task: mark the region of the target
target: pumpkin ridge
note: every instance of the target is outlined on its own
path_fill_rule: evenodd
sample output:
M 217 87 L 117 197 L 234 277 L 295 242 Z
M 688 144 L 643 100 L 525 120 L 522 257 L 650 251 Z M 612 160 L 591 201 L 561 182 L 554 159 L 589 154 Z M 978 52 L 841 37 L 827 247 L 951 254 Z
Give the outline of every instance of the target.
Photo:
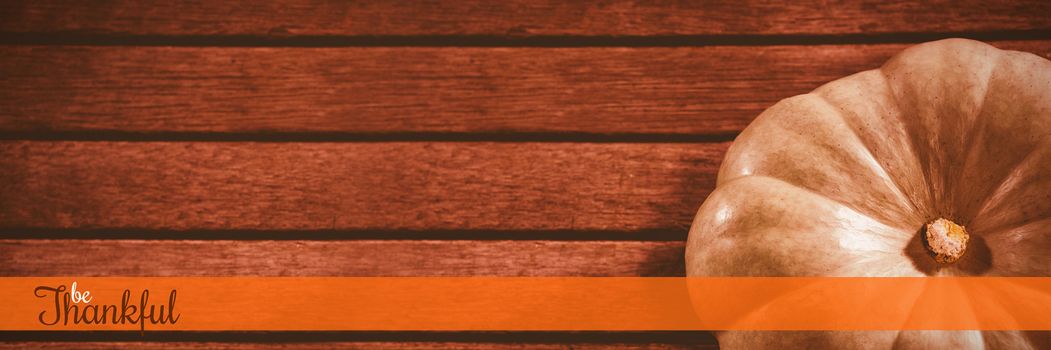
M 1014 225 L 1002 225 L 998 227 L 982 230 L 980 236 L 986 238 L 997 238 L 1001 235 L 1014 231 L 1023 229 L 1029 226 L 1034 226 L 1051 225 L 1051 216 L 1033 220 L 1026 222 L 1018 223 Z
M 822 254 L 820 259 L 829 262 L 827 272 L 859 258 L 859 250 L 840 248 L 843 242 L 856 242 L 888 257 L 896 254 L 890 253 L 906 245 L 909 240 L 908 233 L 899 228 L 888 226 L 826 197 L 814 194 L 774 178 L 758 176 L 747 176 L 734 181 L 724 188 L 717 189 L 703 205 L 691 230 L 687 243 L 686 256 L 688 276 L 705 275 L 731 276 L 738 275 L 773 276 L 791 276 L 800 274 L 800 266 L 785 265 L 783 270 L 762 272 L 762 261 L 795 261 L 793 257 L 779 249 L 776 242 L 781 237 L 809 237 L 803 240 L 813 243 L 805 251 L 837 252 L 837 254 Z M 731 209 L 728 217 L 719 213 L 750 193 L 775 193 L 776 198 L 764 197 L 748 206 Z M 767 213 L 773 217 L 783 218 L 781 222 L 763 221 L 759 222 L 748 220 L 755 213 Z M 833 221 L 808 218 L 809 213 L 821 213 L 839 218 Z M 807 259 L 802 265 L 814 265 L 814 259 Z M 804 203 L 808 209 L 800 211 L 799 203 Z M 781 229 L 784 224 L 792 229 Z M 832 222 L 840 223 L 829 227 Z
M 908 227 L 923 221 L 922 215 L 915 215 L 915 208 L 903 193 L 895 193 L 896 184 L 844 117 L 844 113 L 818 94 L 808 93 L 787 98 L 772 106 L 738 137 L 725 157 L 732 159 L 744 149 L 765 149 L 771 152 L 820 155 L 829 161 L 816 168 L 807 166 L 806 162 L 769 156 L 774 153 L 758 152 L 756 157 L 739 157 L 737 161 L 726 161 L 721 165 L 717 188 L 738 177 L 761 175 L 772 177 L 830 199 L 867 216 L 872 217 L 889 226 Z M 794 121 L 788 115 L 806 116 Z M 833 188 L 828 188 L 825 184 L 841 184 Z M 855 191 L 862 187 L 867 191 Z M 783 143 L 787 146 L 776 146 Z
M 912 119 L 906 113 L 902 115 L 904 125 L 916 150 L 930 194 L 932 209 L 929 219 L 940 217 L 955 217 L 957 192 L 961 190 L 956 172 L 962 171 L 964 140 L 973 138 L 980 111 L 979 102 L 988 95 L 988 84 L 995 67 L 986 58 L 995 54 L 1001 58 L 1000 50 L 988 44 L 966 39 L 944 39 L 907 48 L 890 59 L 880 68 L 890 87 L 890 93 L 902 111 L 911 111 Z
M 915 213 L 919 211 L 912 199 L 907 196 L 901 186 L 887 171 L 875 156 L 871 148 L 857 132 L 853 125 L 847 119 L 842 109 L 837 105 L 832 103 L 818 88 L 810 94 L 817 96 L 819 100 L 831 107 L 842 122 L 854 137 L 854 138 L 864 151 L 867 156 L 866 160 L 874 164 L 871 168 L 875 170 L 877 176 L 882 179 L 889 185 L 890 192 L 894 194 L 900 202 L 907 204 L 907 210 Z
M 862 211 L 847 203 L 830 197 L 808 188 L 784 180 L 779 178 L 766 175 L 748 175 L 740 178 L 749 177 L 758 177 L 771 179 L 791 187 L 804 191 L 808 193 L 827 200 L 842 207 L 850 210 L 858 214 L 869 218 L 881 224 L 891 228 L 897 229 L 903 232 L 908 232 L 909 228 L 902 226 L 897 226 L 897 224 L 887 223 L 880 219 Z
M 985 110 L 992 82 L 992 77 L 1001 67 L 1004 55 L 1000 50 L 994 48 L 995 60 L 988 72 L 981 80 L 983 84 L 982 98 L 978 101 L 978 105 L 975 109 L 974 123 L 969 129 L 964 137 L 964 142 L 965 148 L 963 154 L 966 156 L 964 162 L 953 183 L 957 187 L 963 186 L 964 177 L 969 166 L 977 143 L 974 140 L 976 135 L 985 124 L 980 120 Z M 954 204 L 960 202 L 958 196 L 960 191 L 953 189 L 949 189 L 952 196 L 949 200 Z M 955 204 L 952 210 L 955 212 L 960 210 Z
M 987 213 L 996 212 L 997 205 L 988 204 L 1005 192 L 1009 195 L 1017 190 L 1007 185 L 1019 185 L 1011 183 L 1013 177 L 1030 177 L 1035 173 L 1046 173 L 1041 164 L 1051 160 L 1045 154 L 1033 155 L 1042 148 L 1046 148 L 1051 140 L 1051 119 L 1045 118 L 1051 114 L 1051 91 L 1042 87 L 1051 85 L 1051 62 L 1039 56 L 1016 51 L 1003 51 L 986 95 L 986 103 L 981 112 L 979 133 L 976 137 L 979 145 L 1005 138 L 1001 151 L 992 151 L 987 147 L 976 147 L 969 154 L 968 163 L 960 175 L 974 185 L 959 202 L 962 206 L 961 215 L 981 222 Z M 1025 89 L 1020 93 L 1015 93 L 1015 89 Z M 1015 128 L 1024 128 L 1024 130 L 1010 131 Z M 995 156 L 1002 153 L 1002 157 Z
M 961 288 L 962 292 L 969 297 L 962 299 L 965 301 L 966 307 L 970 309 L 970 315 L 976 315 L 981 314 L 973 301 L 975 296 L 972 290 L 965 288 Z M 989 331 L 977 331 L 980 339 L 984 348 L 989 348 L 988 344 L 990 339 L 994 335 Z M 1028 348 L 1033 349 L 1032 344 L 1029 340 L 1024 337 L 1020 337 L 1025 344 L 1029 345 Z M 999 332 L 1009 332 L 1017 335 L 1021 335 L 1021 330 L 1005 330 Z M 957 305 L 959 307 L 963 306 Z
M 906 259 L 901 259 L 901 251 L 903 248 L 895 252 L 878 252 L 885 255 L 872 259 L 864 259 L 855 261 L 850 264 L 841 266 L 829 272 L 829 276 L 871 277 L 925 277 L 927 275 L 921 271 L 917 271 L 914 264 Z M 861 274 L 851 271 L 850 269 L 868 265 L 882 265 L 886 267 L 881 271 L 876 271 L 870 274 Z M 893 262 L 895 265 L 886 265 L 887 262 Z M 889 274 L 885 272 L 894 272 Z
M 993 199 L 1002 194 L 1003 192 L 1012 188 L 1012 180 L 1018 176 L 1038 153 L 1046 147 L 1051 147 L 1051 139 L 1046 139 L 1039 143 L 1031 150 L 1016 164 L 1012 168 L 1007 174 L 993 189 L 982 201 L 973 217 L 978 217 L 987 211 L 989 205 L 993 204 Z
M 972 225 L 976 231 L 987 231 L 1022 225 L 1043 220 L 1051 217 L 1051 191 L 1047 190 L 1051 187 L 1051 148 L 1043 147 L 1037 147 L 1034 156 L 1029 156 L 1026 162 L 1019 170 L 1015 170 L 1007 180 L 990 199 L 976 216 L 978 219 Z M 1018 203 L 1021 198 L 1031 202 L 1023 204 Z M 1041 145 L 1051 144 L 1050 139 Z M 1049 227 L 1047 232 L 1051 232 Z
M 916 312 L 917 306 L 921 301 L 919 298 L 913 298 L 914 300 L 913 306 L 909 308 L 907 319 L 905 320 L 912 319 Z M 897 329 L 895 335 L 894 340 L 891 344 L 897 344 L 904 339 L 902 337 L 906 331 L 903 329 Z M 895 345 L 890 348 L 897 348 Z
M 920 165 L 920 172 L 923 182 L 924 198 L 928 205 L 928 210 L 935 210 L 933 205 L 934 197 L 931 191 L 931 185 L 928 172 L 928 167 L 920 155 L 907 123 L 904 119 L 906 116 L 902 109 L 900 98 L 890 85 L 889 79 L 883 65 L 875 70 L 879 72 L 885 86 L 887 86 L 887 96 L 892 100 L 893 104 L 899 111 L 895 117 L 906 132 L 905 139 L 909 154 L 913 156 L 916 163 Z
M 983 237 L 993 248 L 1016 247 L 1020 248 L 1006 251 L 997 256 L 1001 259 L 989 269 L 988 274 L 995 276 L 1051 276 L 1051 265 L 1046 264 L 1046 256 L 1034 256 L 1041 254 L 1046 254 L 1046 247 L 1051 246 L 1051 235 L 1046 235 L 1046 228 L 1051 227 L 1051 217 L 1033 222 L 993 232 Z
M 903 226 L 897 226 L 889 224 L 872 216 L 862 212 L 850 205 L 841 201 L 829 197 L 807 188 L 784 180 L 779 178 L 765 175 L 749 175 L 734 178 L 726 183 L 731 183 L 748 179 L 754 180 L 759 179 L 772 181 L 777 183 L 781 186 L 785 186 L 791 188 L 796 189 L 827 201 L 845 209 L 849 210 L 861 216 L 868 218 L 877 223 L 905 234 L 905 236 L 909 236 L 913 233 L 909 232 L 912 228 L 908 228 Z M 898 237 L 886 235 L 880 235 L 881 237 L 893 239 L 898 239 L 903 237 Z M 720 189 L 716 187 L 716 192 Z

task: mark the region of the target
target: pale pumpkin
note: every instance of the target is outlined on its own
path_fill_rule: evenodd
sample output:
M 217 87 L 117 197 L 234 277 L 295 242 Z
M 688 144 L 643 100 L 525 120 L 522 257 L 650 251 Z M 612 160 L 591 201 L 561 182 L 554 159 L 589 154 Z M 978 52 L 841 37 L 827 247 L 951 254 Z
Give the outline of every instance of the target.
M 716 190 L 703 202 L 690 231 L 686 255 L 688 276 L 1051 276 L 1051 61 L 1029 53 L 1001 50 L 973 40 L 950 39 L 913 46 L 898 54 L 880 68 L 836 80 L 806 94 L 785 99 L 762 113 L 736 138 L 719 171 Z M 850 332 L 718 332 L 720 346 L 730 349 L 819 347 L 824 348 L 1051 348 L 1049 332 L 921 331 Z M 963 227 L 924 228 L 942 218 Z

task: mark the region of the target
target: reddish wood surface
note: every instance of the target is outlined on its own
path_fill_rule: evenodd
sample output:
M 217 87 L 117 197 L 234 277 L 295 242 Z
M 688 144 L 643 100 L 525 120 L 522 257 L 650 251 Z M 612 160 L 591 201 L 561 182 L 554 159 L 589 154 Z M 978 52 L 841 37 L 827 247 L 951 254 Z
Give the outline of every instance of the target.
M 212 229 L 297 230 L 622 230 L 686 230 L 698 206 L 714 186 L 717 169 L 728 143 L 678 144 L 500 143 L 338 143 L 104 142 L 0 141 L 0 208 L 0 227 L 27 228 L 132 228 L 176 230 Z
M 87 343 L 51 342 L 22 342 L 0 343 L 0 349 L 68 349 L 72 346 L 79 349 L 110 349 L 117 348 L 140 349 L 305 349 L 328 349 L 335 348 L 366 349 L 528 349 L 548 350 L 563 349 L 717 349 L 714 339 L 709 336 L 698 335 L 696 344 L 635 343 L 588 343 L 566 342 L 541 343 L 527 342 L 523 343 L 491 342 L 416 342 L 409 341 L 401 342 L 308 342 L 292 343 L 208 342 L 103 342 Z
M 138 240 L 0 239 L 0 276 L 597 276 L 684 276 L 684 242 L 620 241 L 562 241 L 370 240 L 330 241 L 278 240 L 256 241 Z
M 877 67 L 907 44 L 865 45 L 657 48 L 252 48 L 0 46 L 0 132 L 77 132 L 157 132 L 262 133 L 261 139 L 272 133 L 339 133 L 358 134 L 480 132 L 709 135 L 738 132 L 760 112 L 782 98 L 804 93 L 839 77 Z M 1051 56 L 1050 40 L 994 42 L 997 46 Z
M 504 1 L 413 2 L 304 0 L 266 2 L 192 1 L 15 1 L 0 2 L 0 52 L 0 137 L 0 216 L 0 276 L 54 275 L 219 276 L 681 276 L 684 270 L 682 241 L 610 241 L 601 239 L 667 239 L 685 233 L 694 212 L 711 189 L 727 143 L 628 143 L 624 141 L 722 140 L 736 133 L 767 106 L 840 77 L 877 66 L 909 44 L 855 45 L 851 42 L 908 42 L 954 34 L 999 38 L 993 45 L 1051 57 L 1051 3 L 1044 1 L 842 1 L 806 3 L 775 1 Z M 714 348 L 710 333 L 655 334 L 640 338 L 615 332 L 592 337 L 467 334 L 447 338 L 390 332 L 377 339 L 323 337 L 304 341 L 235 335 L 224 341 L 188 337 L 160 342 L 125 342 L 97 338 L 95 342 L 0 342 L 0 348 L 492 348 Z M 568 142 L 457 142 L 504 139 Z M 513 47 L 555 43 L 572 48 Z M 586 143 L 600 135 L 620 143 Z M 511 47 L 462 47 L 495 43 Z M 238 240 L 210 240 L 211 234 Z M 682 47 L 641 47 L 649 43 Z
M 498 2 L 474 0 L 446 2 L 417 1 L 405 2 L 372 1 L 290 0 L 267 2 L 228 1 L 107 1 L 102 3 L 67 1 L 7 1 L 0 10 L 0 32 L 58 32 L 160 35 L 255 35 L 278 36 L 301 35 L 488 35 L 505 36 L 560 35 L 609 36 L 745 34 L 820 34 L 940 32 L 1041 29 L 1051 28 L 1051 4 L 1038 0 L 1006 1 L 983 1 L 979 0 L 875 1 L 790 2 L 767 0 L 740 1 L 726 0 L 698 2 L 670 1 L 541 1 L 519 0 Z

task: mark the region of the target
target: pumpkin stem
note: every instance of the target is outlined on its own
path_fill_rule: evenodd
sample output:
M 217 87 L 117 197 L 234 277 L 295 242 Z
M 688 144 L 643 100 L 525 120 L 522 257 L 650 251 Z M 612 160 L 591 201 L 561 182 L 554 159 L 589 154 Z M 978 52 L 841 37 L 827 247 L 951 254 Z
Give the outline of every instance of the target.
M 926 246 L 929 251 L 939 263 L 948 264 L 954 263 L 962 257 L 966 251 L 969 236 L 964 227 L 957 224 L 948 219 L 940 218 L 927 224 L 924 237 L 924 241 Z

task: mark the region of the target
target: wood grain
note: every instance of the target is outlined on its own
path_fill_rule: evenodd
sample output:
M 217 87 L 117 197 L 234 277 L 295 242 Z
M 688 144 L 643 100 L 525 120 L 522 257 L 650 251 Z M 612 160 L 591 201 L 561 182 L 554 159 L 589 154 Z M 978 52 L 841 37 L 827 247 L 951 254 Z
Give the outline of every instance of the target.
M 0 46 L 0 130 L 16 138 L 28 132 L 80 132 L 107 139 L 107 132 L 140 133 L 242 133 L 270 135 L 277 133 L 337 134 L 460 133 L 540 133 L 716 135 L 738 132 L 761 111 L 781 99 L 812 90 L 826 82 L 879 65 L 908 45 L 857 45 L 670 48 L 255 48 Z M 994 45 L 1051 56 L 1051 40 L 998 42 Z
M 6 342 L 0 342 L 0 349 L 49 348 L 66 349 L 76 343 L 76 348 L 97 349 L 123 348 L 168 349 L 234 349 L 257 348 L 306 349 L 324 348 L 405 349 L 579 349 L 608 349 L 612 348 L 641 349 L 717 349 L 717 340 L 710 332 L 696 331 L 594 332 L 556 332 L 540 331 L 518 332 L 172 332 L 156 331 L 143 333 L 133 332 L 46 332 L 13 332 L 4 334 Z
M 552 343 L 514 342 L 417 342 L 410 341 L 394 342 L 310 342 L 288 343 L 180 342 L 80 342 L 76 343 L 62 342 L 18 342 L 0 343 L 0 349 L 69 349 L 73 347 L 79 349 L 211 349 L 331 349 L 335 348 L 366 349 L 531 349 L 666 349 L 718 349 L 712 336 L 697 336 L 698 340 L 695 344 L 641 343 L 588 343 L 566 342 Z M 614 333 L 609 337 L 617 337 Z
M 164 230 L 440 230 L 677 230 L 685 233 L 698 206 L 714 186 L 717 169 L 728 143 L 623 144 L 555 143 L 423 143 L 108 142 L 4 141 L 0 145 L 0 228 L 102 228 Z
M 625 241 L 577 241 L 361 240 L 339 241 L 273 240 L 258 241 L 156 240 L 2 239 L 0 243 L 0 276 L 342 276 L 572 276 L 619 277 L 684 276 L 684 242 Z
M 375 1 L 287 0 L 268 2 L 222 1 L 122 1 L 88 2 L 65 0 L 39 1 L 5 1 L 0 9 L 0 31 L 17 33 L 40 32 L 135 35 L 171 35 L 329 36 L 426 35 L 557 36 L 561 35 L 602 36 L 686 35 L 853 34 L 932 32 L 962 32 L 1051 28 L 1051 4 L 1038 0 L 1004 1 L 982 1 L 978 0 L 876 1 L 788 2 L 767 0 L 737 1 L 727 0 L 696 2 L 670 1 L 537 1 L 521 0 L 496 2 L 475 0 L 444 2 L 421 1 L 401 2 Z
M 333 44 L 325 38 L 393 38 L 392 42 L 489 43 L 518 38 L 577 38 L 561 42 L 577 47 L 624 37 L 659 43 L 665 36 L 696 36 L 673 42 L 690 47 L 486 48 L 446 47 L 254 47 L 0 46 L 0 133 L 6 139 L 286 140 L 492 139 L 532 133 L 564 141 L 588 140 L 588 135 L 656 135 L 645 140 L 682 140 L 676 136 L 733 135 L 776 100 L 805 92 L 838 77 L 878 66 L 906 44 L 789 46 L 695 46 L 708 44 L 805 43 L 815 37 L 838 44 L 878 36 L 896 42 L 938 33 L 1003 33 L 995 37 L 1049 37 L 1051 3 L 1044 1 L 836 1 L 832 3 L 789 4 L 778 1 L 654 2 L 463 1 L 398 3 L 379 1 L 285 0 L 273 2 L 123 1 L 86 2 L 45 0 L 0 2 L 0 34 L 7 42 L 61 39 L 153 45 L 169 42 L 228 44 Z M 256 240 L 0 239 L 0 276 L 682 276 L 683 243 L 652 241 L 437 240 L 267 240 L 314 230 L 352 237 L 363 231 L 453 232 L 537 235 L 547 230 L 574 239 L 590 231 L 625 233 L 643 239 L 652 231 L 685 232 L 694 211 L 712 187 L 726 143 L 660 144 L 397 142 L 366 143 L 128 142 L 0 141 L 0 229 L 2 233 L 93 230 L 196 237 L 213 233 Z M 0 349 L 51 348 L 326 348 L 409 349 L 717 348 L 711 334 L 659 335 L 640 340 L 616 332 L 591 338 L 520 334 L 497 337 L 474 334 L 418 339 L 419 334 L 389 333 L 378 339 L 334 338 L 287 341 L 265 336 L 225 339 L 185 337 L 167 341 L 21 341 L 0 343 Z M 1050 40 L 996 41 L 997 46 L 1051 56 Z

